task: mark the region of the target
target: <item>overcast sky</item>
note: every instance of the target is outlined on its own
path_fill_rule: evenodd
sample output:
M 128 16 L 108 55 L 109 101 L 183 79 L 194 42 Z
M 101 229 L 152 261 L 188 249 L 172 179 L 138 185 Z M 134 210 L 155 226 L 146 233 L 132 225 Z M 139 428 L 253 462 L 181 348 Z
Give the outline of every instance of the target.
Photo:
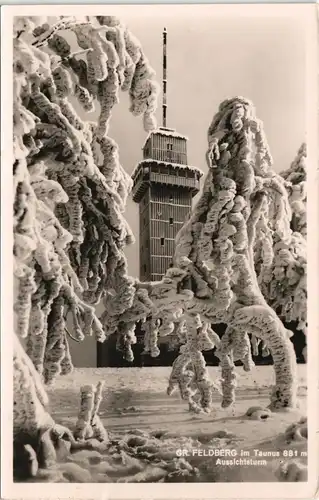
M 141 9 L 139 17 L 121 15 L 122 19 L 141 42 L 144 50 L 160 81 L 162 77 L 162 31 L 165 26 L 168 33 L 168 102 L 167 125 L 188 137 L 188 163 L 206 171 L 205 157 L 207 128 L 222 99 L 241 95 L 254 101 L 258 117 L 263 120 L 266 133 L 277 171 L 288 168 L 305 136 L 305 50 L 303 22 L 297 18 L 269 17 L 249 17 L 233 18 L 180 16 L 144 17 Z M 130 116 L 128 94 L 121 94 L 121 102 L 114 110 L 109 133 L 119 144 L 121 163 L 130 174 L 142 156 L 142 147 L 147 134 L 143 130 L 141 119 Z M 127 249 L 130 274 L 139 276 L 138 205 L 129 199 L 126 215 L 136 237 L 136 244 Z M 161 100 L 158 111 L 159 125 L 161 125 Z

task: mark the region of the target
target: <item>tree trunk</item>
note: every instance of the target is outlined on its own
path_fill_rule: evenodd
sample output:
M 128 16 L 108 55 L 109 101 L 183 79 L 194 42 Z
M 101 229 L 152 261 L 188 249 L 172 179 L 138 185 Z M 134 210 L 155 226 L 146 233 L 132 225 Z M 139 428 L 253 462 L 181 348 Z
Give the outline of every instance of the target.
M 14 334 L 14 345 L 13 364 L 14 378 L 13 391 L 14 397 L 13 420 L 14 442 L 14 477 L 19 480 L 36 475 L 39 467 L 46 468 L 54 464 L 57 459 L 69 452 L 73 436 L 69 430 L 56 424 L 46 409 L 48 401 L 40 376 L 22 346 L 18 337 Z

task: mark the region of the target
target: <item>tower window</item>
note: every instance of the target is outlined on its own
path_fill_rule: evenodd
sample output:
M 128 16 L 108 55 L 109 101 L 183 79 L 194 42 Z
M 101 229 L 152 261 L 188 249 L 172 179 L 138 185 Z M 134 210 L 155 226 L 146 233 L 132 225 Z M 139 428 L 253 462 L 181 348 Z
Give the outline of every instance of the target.
M 173 217 L 169 217 L 169 224 L 172 225 L 173 225 Z
M 164 246 L 165 238 L 163 237 L 160 238 L 161 246 Z
M 173 201 L 173 197 L 171 194 L 169 197 L 169 202 L 172 203 Z
M 146 264 L 144 264 L 143 267 L 144 272 L 146 272 Z
M 169 143 L 167 145 L 167 149 L 168 151 L 172 151 L 173 149 L 173 144 Z

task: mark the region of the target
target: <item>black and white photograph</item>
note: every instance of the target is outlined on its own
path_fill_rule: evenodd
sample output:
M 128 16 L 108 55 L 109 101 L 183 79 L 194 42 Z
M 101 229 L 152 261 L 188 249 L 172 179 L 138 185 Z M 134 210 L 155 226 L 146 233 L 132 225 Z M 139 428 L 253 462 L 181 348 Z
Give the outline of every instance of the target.
M 107 483 L 103 491 L 114 492 L 117 484 L 169 483 L 172 489 L 180 483 L 195 496 L 200 483 L 215 483 L 214 499 L 223 483 L 254 483 L 255 499 L 264 495 L 259 483 L 291 488 L 292 495 L 309 482 L 308 420 L 311 401 L 307 370 L 317 326 L 308 314 L 307 235 L 316 239 L 317 221 L 309 225 L 310 186 L 316 179 L 317 159 L 309 154 L 309 54 L 310 6 L 235 6 L 233 11 L 216 5 L 140 6 L 30 6 L 7 11 L 5 45 L 11 44 L 7 78 L 6 131 L 12 167 L 2 165 L 9 173 L 2 183 L 13 222 L 7 223 L 10 261 L 2 260 L 9 277 L 5 288 L 12 288 L 12 330 L 8 319 L 4 335 L 13 345 L 6 358 L 13 370 L 5 376 L 12 381 L 11 426 L 5 432 L 13 446 L 10 464 L 14 486 L 36 498 L 36 487 L 43 485 L 42 499 L 73 484 Z M 310 280 L 318 270 L 311 264 Z

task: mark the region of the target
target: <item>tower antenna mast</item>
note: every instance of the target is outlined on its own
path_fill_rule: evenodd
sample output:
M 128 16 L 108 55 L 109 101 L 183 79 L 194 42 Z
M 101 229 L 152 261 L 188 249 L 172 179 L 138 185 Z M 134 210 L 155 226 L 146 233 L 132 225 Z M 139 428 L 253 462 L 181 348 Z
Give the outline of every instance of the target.
M 163 113 L 162 117 L 163 127 L 166 128 L 167 114 L 167 94 L 166 96 L 167 88 L 167 33 L 166 28 L 164 28 L 163 33 L 163 98 L 162 111 Z

